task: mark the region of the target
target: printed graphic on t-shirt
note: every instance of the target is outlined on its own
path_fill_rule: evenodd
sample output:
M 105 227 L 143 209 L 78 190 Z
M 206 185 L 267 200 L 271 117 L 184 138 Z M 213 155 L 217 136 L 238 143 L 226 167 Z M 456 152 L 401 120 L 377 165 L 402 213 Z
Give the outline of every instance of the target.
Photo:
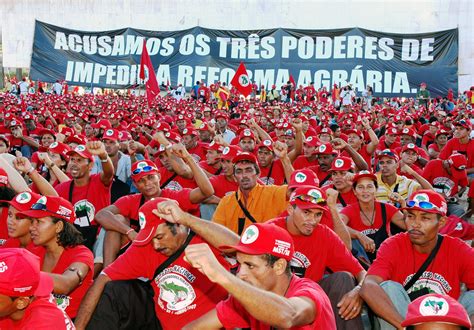
M 70 304 L 70 297 L 66 295 L 57 294 L 53 294 L 55 301 L 54 301 L 59 308 L 64 311 L 66 310 L 66 309 Z
M 295 251 L 294 255 L 291 261 L 290 260 L 290 265 L 293 273 L 298 276 L 300 277 L 304 277 L 306 269 L 310 267 L 311 263 L 309 259 L 302 253 L 298 251 Z
M 429 293 L 435 293 L 445 295 L 447 295 L 452 289 L 451 285 L 448 282 L 441 274 L 435 273 L 429 271 L 425 271 L 415 283 L 408 291 L 408 293 L 419 290 L 425 288 L 429 289 Z M 414 274 L 410 274 L 405 280 L 403 284 L 404 285 L 410 281 Z
M 169 189 L 175 191 L 179 191 L 183 190 L 183 187 L 177 182 L 173 180 L 174 181 L 170 181 L 164 188 Z
M 155 279 L 155 283 L 159 289 L 159 295 L 157 301 L 159 306 L 168 313 L 178 315 L 195 308 L 195 304 L 191 305 L 196 298 L 196 294 L 192 285 L 196 278 L 196 277 L 183 267 L 176 265 L 174 267 L 168 268 L 161 273 L 160 276 Z
M 436 192 L 450 196 L 455 184 L 452 180 L 446 177 L 438 177 L 433 180 L 433 187 Z
M 95 208 L 93 204 L 89 202 L 85 199 L 84 199 L 75 203 L 74 208 L 76 216 L 76 219 L 74 223 L 75 224 L 81 227 L 85 227 L 90 226 L 90 223 L 94 220 L 95 212 Z
M 274 185 L 275 181 L 272 177 L 263 177 L 265 178 L 260 178 L 262 182 L 266 185 Z

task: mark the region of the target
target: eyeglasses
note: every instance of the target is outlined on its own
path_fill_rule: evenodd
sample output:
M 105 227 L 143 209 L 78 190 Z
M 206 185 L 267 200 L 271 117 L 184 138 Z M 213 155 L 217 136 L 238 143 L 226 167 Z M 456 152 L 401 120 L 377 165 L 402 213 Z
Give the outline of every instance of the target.
M 322 197 L 318 198 L 313 197 L 309 195 L 297 195 L 299 196 L 295 196 L 294 198 L 304 202 L 309 202 L 313 204 L 324 205 L 326 205 L 326 200 L 323 198 Z
M 132 173 L 134 175 L 136 175 L 143 172 L 145 173 L 148 172 L 155 170 L 158 170 L 154 167 L 149 165 L 139 168 L 135 169 Z
M 407 202 L 407 207 L 411 208 L 414 207 L 418 207 L 425 210 L 439 210 L 439 208 L 434 204 L 430 202 L 426 201 L 419 201 L 411 200 Z

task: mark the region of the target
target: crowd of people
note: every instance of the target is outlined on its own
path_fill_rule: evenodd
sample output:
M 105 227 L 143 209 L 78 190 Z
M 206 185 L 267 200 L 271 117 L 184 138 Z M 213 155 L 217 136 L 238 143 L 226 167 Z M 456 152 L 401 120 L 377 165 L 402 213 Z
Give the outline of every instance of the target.
M 290 82 L 279 89 L 254 86 L 252 94 L 246 98 L 224 84 L 197 82 L 189 94 L 181 85 L 150 101 L 145 97 L 126 94 L 81 95 L 66 91 L 58 81 L 55 92 L 0 93 L 0 329 L 209 329 L 220 328 L 383 329 L 432 329 L 469 328 L 474 320 L 474 226 L 469 222 L 474 208 L 474 87 L 460 95 L 432 98 L 424 83 L 415 98 L 375 98 L 370 87 L 359 95 L 349 86 L 315 89 L 313 82 L 305 87 Z

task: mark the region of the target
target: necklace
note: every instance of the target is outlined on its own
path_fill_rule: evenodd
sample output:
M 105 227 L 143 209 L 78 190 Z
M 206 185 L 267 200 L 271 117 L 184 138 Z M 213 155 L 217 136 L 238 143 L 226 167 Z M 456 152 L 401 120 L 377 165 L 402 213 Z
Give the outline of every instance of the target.
M 375 213 L 375 204 L 373 209 L 371 217 L 369 219 L 369 216 L 363 211 L 361 206 L 359 202 L 359 208 L 361 212 L 361 213 L 367 221 L 368 222 L 370 227 L 372 227 L 374 223 Z

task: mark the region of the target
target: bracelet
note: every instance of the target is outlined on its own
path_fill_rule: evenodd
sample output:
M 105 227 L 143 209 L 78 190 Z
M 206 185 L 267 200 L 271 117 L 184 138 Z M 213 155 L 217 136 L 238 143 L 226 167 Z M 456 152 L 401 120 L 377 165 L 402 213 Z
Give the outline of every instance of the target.
M 134 231 L 134 229 L 130 228 L 126 233 L 125 235 L 128 236 L 130 232 Z
M 107 163 L 108 161 L 108 157 L 109 159 L 108 155 L 105 159 L 102 159 L 99 157 L 101 163 Z
M 32 167 L 25 173 L 29 176 L 34 170 L 35 172 L 35 168 L 33 167 Z
M 81 271 L 74 267 L 70 267 L 69 269 L 68 267 L 68 270 L 76 273 L 79 279 L 79 285 L 81 285 L 83 281 L 83 276 L 81 272 Z

